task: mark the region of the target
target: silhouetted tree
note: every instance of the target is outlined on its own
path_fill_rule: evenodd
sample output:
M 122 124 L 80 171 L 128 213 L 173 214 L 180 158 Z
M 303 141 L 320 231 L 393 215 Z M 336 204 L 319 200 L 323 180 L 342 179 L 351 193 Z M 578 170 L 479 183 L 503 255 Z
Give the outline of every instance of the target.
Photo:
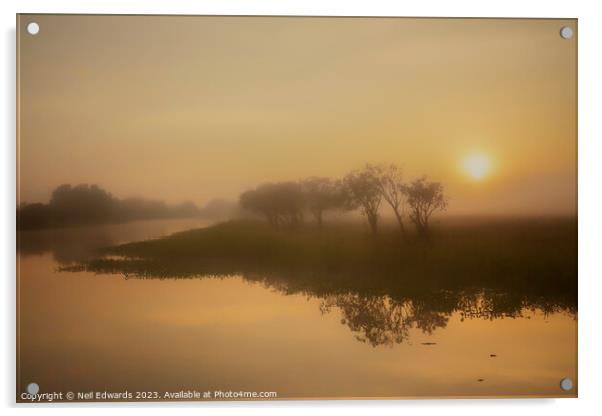
M 240 195 L 239 202 L 242 208 L 249 210 L 249 211 L 264 215 L 269 224 L 275 227 L 278 227 L 278 217 L 276 209 L 269 199 L 269 191 L 270 189 L 268 184 L 259 186 L 255 189 L 244 192 Z
M 303 190 L 304 205 L 305 205 L 314 218 L 318 226 L 321 227 L 323 223 L 323 213 L 328 210 L 337 209 L 342 208 L 344 203 L 344 196 L 340 184 L 328 178 L 311 177 L 302 181 L 301 185 Z
M 58 187 L 53 191 L 49 204 L 24 204 L 17 208 L 18 225 L 19 229 L 45 228 L 89 224 L 95 224 L 128 221 L 142 219 L 168 218 L 177 217 L 190 217 L 199 215 L 199 210 L 193 202 L 187 202 L 173 206 L 161 201 L 138 198 L 117 199 L 109 193 L 96 185 L 81 184 L 74 186 L 66 184 Z
M 46 204 L 35 203 L 31 204 L 22 204 L 17 211 L 17 228 L 22 229 L 32 229 L 52 227 L 54 225 L 54 217 L 51 208 Z
M 406 185 L 403 182 L 402 170 L 394 164 L 388 165 L 380 165 L 375 167 L 379 180 L 380 191 L 384 200 L 391 206 L 399 226 L 402 235 L 405 235 L 405 228 L 403 223 L 403 219 L 405 204 L 405 189 Z
M 378 210 L 382 200 L 382 196 L 379 177 L 378 170 L 375 166 L 368 164 L 363 169 L 350 172 L 344 177 L 343 182 L 348 198 L 351 207 L 359 207 L 363 215 L 367 217 L 368 222 L 373 233 L 377 233 L 378 214 Z
M 74 186 L 67 184 L 57 187 L 53 192 L 49 204 L 50 207 L 57 217 L 58 221 L 62 223 L 96 223 L 110 221 L 113 217 L 115 213 L 115 198 L 110 194 L 96 185 L 81 184 Z
M 278 213 L 279 223 L 284 225 L 295 226 L 303 221 L 303 196 L 300 184 L 293 182 L 282 182 L 271 185 L 271 199 Z
M 432 214 L 437 210 L 445 210 L 448 203 L 443 191 L 443 187 L 440 183 L 427 181 L 425 176 L 414 181 L 404 189 L 407 196 L 407 202 L 410 208 L 410 212 L 409 216 L 411 220 L 415 225 L 419 235 L 427 236 L 429 229 L 429 221 Z
M 269 223 L 275 227 L 279 227 L 283 225 L 295 226 L 302 222 L 303 199 L 301 186 L 297 183 L 293 182 L 283 182 L 279 183 L 271 183 L 260 185 L 254 190 L 244 192 L 240 197 L 240 205 L 244 208 L 257 213 L 264 215 Z

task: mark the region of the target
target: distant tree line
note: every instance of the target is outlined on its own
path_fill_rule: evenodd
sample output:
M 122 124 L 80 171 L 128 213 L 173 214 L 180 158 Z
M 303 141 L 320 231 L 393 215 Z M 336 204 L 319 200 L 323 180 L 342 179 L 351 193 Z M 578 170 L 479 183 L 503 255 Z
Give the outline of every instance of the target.
M 340 179 L 312 177 L 296 182 L 283 182 L 262 184 L 255 189 L 240 194 L 240 204 L 243 208 L 264 216 L 269 224 L 276 228 L 285 227 L 293 227 L 303 222 L 305 213 L 309 213 L 319 228 L 323 225 L 325 213 L 329 211 L 346 211 L 359 210 L 366 219 L 373 233 L 378 233 L 379 211 L 383 202 L 389 206 L 393 213 L 401 234 L 406 235 L 405 221 L 409 220 L 415 227 L 418 234 L 422 236 L 428 235 L 430 219 L 434 212 L 446 209 L 448 202 L 441 183 L 428 181 L 425 175 L 406 184 L 401 169 L 394 164 L 386 165 L 367 164 L 364 168 L 350 172 Z
M 136 198 L 118 199 L 105 190 L 96 185 L 81 184 L 74 186 L 67 184 L 58 187 L 53 191 L 48 204 L 39 203 L 23 204 L 17 209 L 17 227 L 21 229 L 49 228 L 76 225 L 126 222 L 135 220 L 199 216 L 200 210 L 193 202 L 187 202 L 176 205 L 169 205 L 161 201 Z

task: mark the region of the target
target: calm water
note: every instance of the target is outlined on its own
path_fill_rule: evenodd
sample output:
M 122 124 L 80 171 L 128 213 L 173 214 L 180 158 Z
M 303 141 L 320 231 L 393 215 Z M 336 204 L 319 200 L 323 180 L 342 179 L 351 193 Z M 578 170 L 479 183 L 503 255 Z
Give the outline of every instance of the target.
M 116 274 L 103 275 L 86 272 L 58 272 L 59 267 L 90 258 L 99 247 L 161 236 L 207 224 L 196 220 L 164 220 L 58 230 L 21 232 L 19 263 L 18 386 L 22 392 L 30 381 L 40 384 L 40 392 L 138 391 L 176 392 L 182 390 L 213 391 L 276 391 L 279 398 L 532 395 L 575 396 L 577 391 L 564 392 L 558 388 L 561 377 L 577 378 L 577 317 L 565 311 L 546 312 L 527 306 L 519 313 L 507 314 L 473 293 L 464 304 L 438 310 L 428 303 L 393 300 L 386 295 L 368 298 L 350 292 L 317 297 L 234 276 L 228 278 L 168 279 L 128 279 Z

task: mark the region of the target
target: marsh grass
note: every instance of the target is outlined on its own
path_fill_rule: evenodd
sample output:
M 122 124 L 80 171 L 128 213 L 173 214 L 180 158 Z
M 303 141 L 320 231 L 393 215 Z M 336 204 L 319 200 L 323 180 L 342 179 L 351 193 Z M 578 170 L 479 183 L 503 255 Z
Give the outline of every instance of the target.
M 247 221 L 224 222 L 207 228 L 185 231 L 163 238 L 125 244 L 104 249 L 101 257 L 67 269 L 99 272 L 122 273 L 129 277 L 150 278 L 176 278 L 241 275 L 250 280 L 266 280 L 289 291 L 307 291 L 315 294 L 353 292 L 394 296 L 446 290 L 462 290 L 470 288 L 501 291 L 576 306 L 577 280 L 577 235 L 576 220 L 567 218 L 542 219 L 498 219 L 442 224 L 434 228 L 429 241 L 414 238 L 402 239 L 394 227 L 384 228 L 376 237 L 357 224 L 343 223 L 321 229 L 309 226 L 282 230 L 273 229 L 263 222 Z
M 496 319 L 524 317 L 526 310 L 548 314 L 562 312 L 577 318 L 577 242 L 576 219 L 517 219 L 446 222 L 435 227 L 429 240 L 401 237 L 396 226 L 385 227 L 375 236 L 357 223 L 330 224 L 329 228 L 301 227 L 294 229 L 276 230 L 261 222 L 233 221 L 179 233 L 162 238 L 108 247 L 95 259 L 62 269 L 73 271 L 85 270 L 97 273 L 119 273 L 127 278 L 150 279 L 225 278 L 235 275 L 285 294 L 301 294 L 319 299 L 321 313 L 329 313 L 334 307 L 340 311 L 343 323 L 348 326 L 358 340 L 374 346 L 396 344 L 408 340 L 412 327 L 428 334 L 445 326 L 453 313 L 458 312 L 461 319 Z

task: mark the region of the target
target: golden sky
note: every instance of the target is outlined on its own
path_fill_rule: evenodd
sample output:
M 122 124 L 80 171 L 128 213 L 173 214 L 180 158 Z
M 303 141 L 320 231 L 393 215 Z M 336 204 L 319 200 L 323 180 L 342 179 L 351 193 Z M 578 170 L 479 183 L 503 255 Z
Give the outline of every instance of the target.
M 21 15 L 19 29 L 20 153 L 19 157 L 20 201 L 27 202 L 47 201 L 53 188 L 63 183 L 97 183 L 119 197 L 140 196 L 178 202 L 189 200 L 202 204 L 215 197 L 236 199 L 239 193 L 264 181 L 293 180 L 312 175 L 337 177 L 368 162 L 398 163 L 410 178 L 424 174 L 444 184 L 450 197 L 449 214 L 543 214 L 576 213 L 576 88 L 577 20 L 350 18 L 106 16 Z M 476 179 L 465 164 L 475 156 L 486 164 L 486 172 Z M 24 27 L 32 20 L 40 23 L 40 33 L 28 36 Z M 567 41 L 559 36 L 561 26 L 571 26 L 576 35 Z

